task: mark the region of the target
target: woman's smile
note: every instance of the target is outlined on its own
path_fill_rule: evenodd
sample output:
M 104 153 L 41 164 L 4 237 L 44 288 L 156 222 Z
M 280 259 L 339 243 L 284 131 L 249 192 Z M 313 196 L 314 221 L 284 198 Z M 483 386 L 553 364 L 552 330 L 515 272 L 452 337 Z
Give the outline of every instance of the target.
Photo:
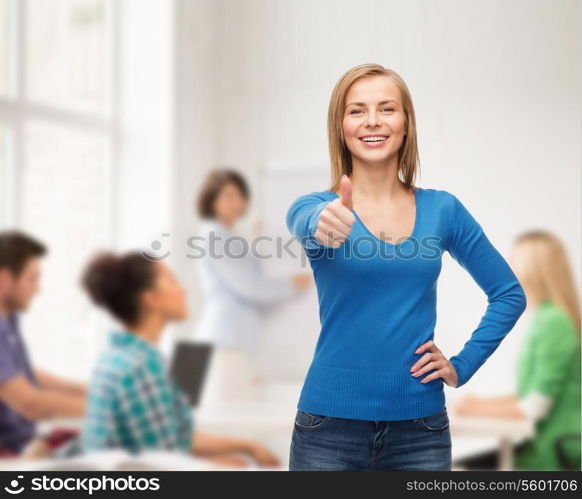
M 360 141 L 364 143 L 368 147 L 380 147 L 387 142 L 390 136 L 386 135 L 366 135 L 359 138 Z

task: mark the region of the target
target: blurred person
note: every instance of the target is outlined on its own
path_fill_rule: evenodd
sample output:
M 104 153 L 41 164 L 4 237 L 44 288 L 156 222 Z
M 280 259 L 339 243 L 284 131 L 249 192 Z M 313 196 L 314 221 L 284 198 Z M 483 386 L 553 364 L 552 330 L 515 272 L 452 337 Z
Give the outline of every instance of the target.
M 203 184 L 197 199 L 198 214 L 201 218 L 199 236 L 204 257 L 198 259 L 198 270 L 204 298 L 203 312 L 194 336 L 198 340 L 210 342 L 215 346 L 201 404 L 208 405 L 225 402 L 257 400 L 260 395 L 261 379 L 256 370 L 255 354 L 258 350 L 261 316 L 277 305 L 308 290 L 312 285 L 313 279 L 309 272 L 297 273 L 291 276 L 268 276 L 264 271 L 261 259 L 253 253 L 248 242 L 235 232 L 235 225 L 247 212 L 250 194 L 247 183 L 241 174 L 231 169 L 217 169 L 210 173 Z
M 39 454 L 47 455 L 61 434 L 63 442 L 74 435 L 62 431 L 35 438 L 36 422 L 59 417 L 83 417 L 87 391 L 83 385 L 65 380 L 43 370 L 33 368 L 29 359 L 26 346 L 19 327 L 19 315 L 28 309 L 34 295 L 38 292 L 41 273 L 41 259 L 47 251 L 44 245 L 30 236 L 18 231 L 0 231 L 0 456 L 18 456 L 34 457 Z M 53 330 L 44 334 L 57 334 Z
M 456 409 L 459 414 L 471 416 L 497 417 L 521 419 L 529 418 L 535 422 L 535 436 L 514 446 L 515 468 L 523 470 L 548 470 L 581 469 L 581 395 L 580 312 L 579 297 L 565 248 L 556 236 L 547 231 L 533 230 L 522 234 L 516 239 L 510 261 L 525 291 L 532 314 L 519 354 L 517 368 L 517 394 L 503 397 L 478 397 L 470 394 L 459 399 Z M 496 469 L 499 465 L 496 452 L 489 452 L 458 462 L 468 468 Z
M 262 465 L 278 465 L 278 459 L 267 449 L 255 441 L 205 434 L 194 430 L 192 411 L 185 395 L 170 377 L 166 363 L 158 344 L 167 324 L 174 321 L 183 321 L 187 316 L 185 293 L 166 264 L 149 260 L 139 253 L 116 254 L 104 253 L 94 257 L 85 271 L 82 279 L 83 285 L 93 302 L 107 311 L 122 324 L 122 328 L 111 332 L 108 346 L 101 354 L 93 371 L 89 388 L 88 407 L 81 440 L 81 451 L 92 451 L 113 448 L 122 448 L 134 454 L 146 449 L 171 450 L 196 454 L 224 464 L 242 465 L 248 461 L 236 454 L 246 454 Z
M 451 470 L 451 439 L 443 385 L 463 387 L 499 345 L 525 309 L 526 297 L 514 272 L 458 197 L 448 191 L 414 186 L 418 165 L 417 133 L 412 99 L 406 84 L 398 73 L 376 64 L 364 64 L 348 70 L 338 81 L 332 93 L 328 111 L 328 131 L 332 178 L 330 189 L 301 195 L 287 210 L 287 227 L 304 247 L 314 273 L 320 306 L 321 329 L 313 358 L 300 395 L 293 430 L 290 453 L 290 470 Z M 435 343 L 437 282 L 445 250 L 466 270 L 488 297 L 488 308 L 460 352 L 449 360 Z

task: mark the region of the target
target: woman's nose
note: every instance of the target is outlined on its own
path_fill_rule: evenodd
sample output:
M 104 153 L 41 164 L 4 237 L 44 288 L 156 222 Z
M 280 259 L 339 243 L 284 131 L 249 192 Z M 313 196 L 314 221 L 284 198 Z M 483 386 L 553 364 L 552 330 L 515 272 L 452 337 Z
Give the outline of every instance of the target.
M 377 125 L 378 121 L 377 115 L 375 111 L 371 111 L 368 115 L 367 125 L 373 127 Z

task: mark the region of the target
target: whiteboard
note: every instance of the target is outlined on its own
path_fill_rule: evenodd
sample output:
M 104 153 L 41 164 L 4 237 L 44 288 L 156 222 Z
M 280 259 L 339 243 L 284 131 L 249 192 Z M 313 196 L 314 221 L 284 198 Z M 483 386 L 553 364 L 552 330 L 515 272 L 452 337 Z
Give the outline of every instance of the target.
M 317 294 L 314 283 L 312 289 L 298 298 L 283 304 L 275 309 L 266 316 L 263 325 L 259 358 L 259 368 L 269 380 L 303 380 L 310 363 L 320 329 Z M 286 214 L 292 202 L 300 196 L 315 191 L 325 190 L 329 188 L 330 176 L 329 164 L 314 161 L 313 163 L 297 164 L 272 164 L 261 169 L 259 184 L 260 215 L 262 219 L 262 233 L 280 239 L 281 243 L 287 243 L 291 236 L 286 226 Z M 265 260 L 265 271 L 275 273 L 312 272 L 303 250 L 296 240 L 289 245 L 296 257 L 282 252 L 275 257 Z

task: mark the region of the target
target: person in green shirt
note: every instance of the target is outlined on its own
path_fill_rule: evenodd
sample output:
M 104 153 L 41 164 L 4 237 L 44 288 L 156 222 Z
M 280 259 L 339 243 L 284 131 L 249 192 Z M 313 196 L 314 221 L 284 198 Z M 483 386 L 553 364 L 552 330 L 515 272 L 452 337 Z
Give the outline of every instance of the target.
M 548 470 L 581 469 L 581 367 L 580 312 L 579 301 L 566 251 L 557 237 L 547 231 L 533 230 L 520 235 L 515 242 L 510 262 L 526 294 L 528 306 L 534 311 L 519 353 L 517 367 L 517 394 L 504 397 L 488 398 L 470 396 L 462 397 L 456 406 L 456 412 L 463 415 L 510 418 L 531 418 L 535 423 L 535 437 L 514 446 L 515 461 L 514 467 L 519 470 Z M 496 452 L 481 455 L 456 462 L 468 469 L 486 469 L 498 467 Z

